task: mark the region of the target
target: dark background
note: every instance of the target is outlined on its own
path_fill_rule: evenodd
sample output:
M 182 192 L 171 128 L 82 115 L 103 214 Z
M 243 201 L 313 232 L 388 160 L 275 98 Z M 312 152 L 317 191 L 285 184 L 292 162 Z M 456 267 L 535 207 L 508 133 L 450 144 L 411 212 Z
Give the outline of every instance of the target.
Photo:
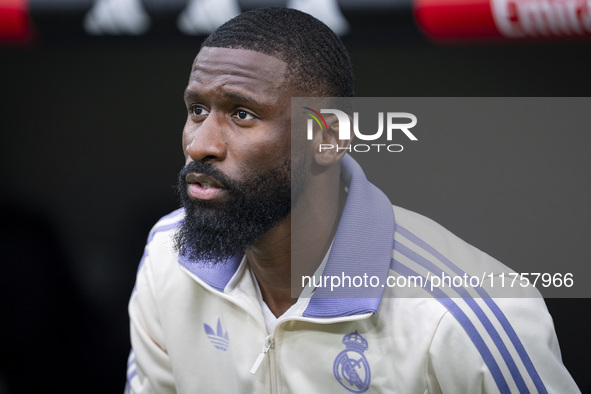
M 172 186 L 183 163 L 180 141 L 185 115 L 182 94 L 202 38 L 155 37 L 151 39 L 74 38 L 58 34 L 27 46 L 0 46 L 0 112 L 0 205 L 2 212 L 2 232 L 0 240 L 0 305 L 2 312 L 0 355 L 0 393 L 35 392 L 122 392 L 125 383 L 126 359 L 129 350 L 127 304 L 147 233 L 159 217 L 179 207 Z M 344 38 L 354 62 L 357 96 L 590 96 L 590 42 L 508 43 L 435 46 L 413 31 L 385 34 L 370 30 Z M 503 233 L 487 223 L 500 213 L 490 208 L 477 223 L 487 231 L 471 233 L 464 203 L 457 202 L 442 188 L 415 191 L 405 189 L 401 202 L 392 196 L 393 202 L 433 217 L 468 241 L 503 259 Z M 565 363 L 583 392 L 591 392 L 588 357 L 591 352 L 588 324 L 590 299 L 547 299 L 547 304 L 553 315 Z M 499 191 L 471 199 L 488 204 L 506 196 Z M 407 177 L 419 176 L 436 163 L 426 163 L 425 168 L 403 170 Z M 585 243 L 575 242 L 571 245 L 574 256 L 584 255 Z M 578 175 L 583 183 L 589 178 L 589 168 L 581 167 Z M 531 143 L 549 136 L 530 135 Z M 536 226 L 523 231 L 547 231 Z M 479 188 L 467 184 L 466 193 Z M 589 264 L 584 257 L 579 264 Z M 457 149 L 470 150 L 468 145 Z

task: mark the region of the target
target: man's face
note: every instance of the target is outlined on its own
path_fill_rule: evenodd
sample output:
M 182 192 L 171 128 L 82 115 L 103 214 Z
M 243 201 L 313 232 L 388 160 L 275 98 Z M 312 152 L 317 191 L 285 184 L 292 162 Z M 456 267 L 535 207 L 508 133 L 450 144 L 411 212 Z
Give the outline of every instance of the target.
M 241 253 L 275 225 L 289 214 L 291 202 L 290 121 L 290 86 L 285 78 L 286 63 L 276 58 L 250 50 L 204 47 L 195 60 L 185 95 L 185 101 L 188 113 L 182 139 L 186 165 L 179 175 L 178 191 L 187 215 L 176 237 L 176 245 L 186 257 L 197 260 L 220 261 Z M 302 172 L 300 162 L 298 172 Z

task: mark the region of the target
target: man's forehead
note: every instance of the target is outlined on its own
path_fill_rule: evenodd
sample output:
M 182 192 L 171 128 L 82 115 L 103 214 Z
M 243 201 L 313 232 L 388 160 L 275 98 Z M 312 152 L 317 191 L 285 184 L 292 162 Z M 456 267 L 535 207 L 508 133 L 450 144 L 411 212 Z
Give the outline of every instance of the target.
M 217 94 L 220 98 L 223 94 L 227 97 L 239 95 L 244 98 L 248 96 L 252 100 L 244 100 L 272 106 L 294 95 L 292 84 L 286 79 L 287 63 L 272 56 L 251 50 L 211 47 L 203 47 L 194 61 L 187 89 L 198 94 Z
M 209 73 L 227 72 L 232 73 L 249 75 L 255 73 L 266 79 L 285 79 L 287 68 L 287 63 L 279 58 L 255 51 L 251 50 L 234 48 L 208 47 L 203 47 L 197 55 L 193 63 L 192 72 L 201 71 Z

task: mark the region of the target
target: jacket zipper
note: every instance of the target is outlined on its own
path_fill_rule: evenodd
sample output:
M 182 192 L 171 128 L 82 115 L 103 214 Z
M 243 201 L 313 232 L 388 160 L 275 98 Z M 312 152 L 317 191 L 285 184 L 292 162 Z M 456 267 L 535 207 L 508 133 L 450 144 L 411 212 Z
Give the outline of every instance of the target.
M 265 340 L 265 342 L 262 351 L 257 358 L 254 363 L 250 371 L 250 373 L 254 375 L 265 358 L 270 349 L 273 348 L 274 344 L 274 340 L 272 336 L 273 335 L 268 335 Z
M 277 379 L 278 381 L 277 373 L 275 369 L 275 359 L 277 351 L 276 351 L 269 355 L 270 373 L 271 393 L 277 393 Z M 273 343 L 273 348 L 274 346 L 274 341 Z

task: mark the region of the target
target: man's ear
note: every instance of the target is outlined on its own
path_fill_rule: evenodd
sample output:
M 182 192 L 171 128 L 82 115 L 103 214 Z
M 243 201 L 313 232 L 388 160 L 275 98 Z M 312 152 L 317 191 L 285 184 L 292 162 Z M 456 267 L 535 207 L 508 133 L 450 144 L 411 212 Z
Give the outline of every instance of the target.
M 314 155 L 314 159 L 317 164 L 321 166 L 329 166 L 336 163 L 341 160 L 345 153 L 349 152 L 351 148 L 351 142 L 353 138 L 353 134 L 352 130 L 349 130 L 350 139 L 339 139 L 340 133 L 340 124 L 337 117 L 334 115 L 324 116 L 327 123 L 328 129 L 321 132 L 320 142 L 316 146 L 316 150 Z M 349 128 L 353 123 L 349 115 Z

